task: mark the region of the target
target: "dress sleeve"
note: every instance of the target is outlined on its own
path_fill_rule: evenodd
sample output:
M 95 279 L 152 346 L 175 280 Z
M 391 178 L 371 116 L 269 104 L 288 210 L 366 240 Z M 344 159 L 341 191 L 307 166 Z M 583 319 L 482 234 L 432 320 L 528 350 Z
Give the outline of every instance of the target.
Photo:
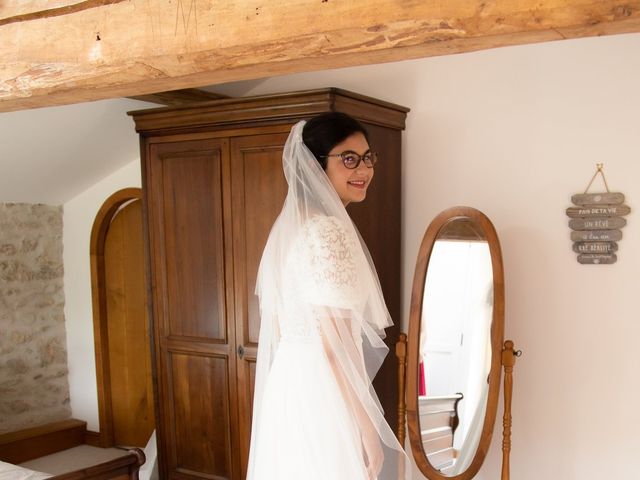
M 305 298 L 308 302 L 316 305 L 346 309 L 360 308 L 366 297 L 366 292 L 360 278 L 361 261 L 359 261 L 357 240 L 337 218 L 317 216 L 308 221 L 303 230 L 303 242 L 306 251 L 304 257 L 307 264 L 304 268 L 308 274 L 303 290 Z

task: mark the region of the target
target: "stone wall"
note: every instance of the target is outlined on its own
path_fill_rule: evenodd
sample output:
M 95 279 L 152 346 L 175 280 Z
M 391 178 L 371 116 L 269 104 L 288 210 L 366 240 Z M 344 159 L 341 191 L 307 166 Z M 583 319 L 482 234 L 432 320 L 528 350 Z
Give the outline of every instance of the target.
M 0 432 L 12 431 L 70 417 L 69 393 L 64 312 L 62 224 L 63 210 L 61 206 L 55 206 L 9 203 L 0 205 Z

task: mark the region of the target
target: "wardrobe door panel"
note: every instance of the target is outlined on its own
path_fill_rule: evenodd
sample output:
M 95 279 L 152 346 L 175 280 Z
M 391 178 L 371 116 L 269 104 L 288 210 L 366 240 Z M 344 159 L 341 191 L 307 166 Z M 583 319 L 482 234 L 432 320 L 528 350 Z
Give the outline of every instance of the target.
M 162 185 L 164 233 L 169 331 L 170 335 L 201 337 L 222 341 L 226 340 L 224 281 L 224 261 L 222 190 L 222 163 L 220 149 L 162 155 Z
M 234 255 L 236 294 L 236 323 L 241 320 L 241 331 L 238 331 L 238 339 L 245 347 L 257 347 L 260 321 L 258 300 L 254 293 L 259 263 L 271 228 L 282 208 L 288 187 L 282 169 L 282 151 L 287 134 L 275 134 L 235 138 L 231 140 L 233 209 Z
M 245 473 L 249 446 L 255 365 L 260 324 L 260 315 L 257 297 L 254 293 L 259 263 L 271 228 L 282 208 L 287 190 L 287 186 L 282 167 L 282 151 L 289 133 L 278 133 L 266 135 L 256 135 L 231 139 L 230 149 L 231 155 L 232 208 L 233 214 L 235 306 L 236 324 L 236 342 L 243 347 L 244 353 L 238 364 L 239 427 L 243 477 Z
M 171 370 L 175 433 L 173 459 L 173 464 L 178 472 L 189 474 L 194 473 L 212 475 L 222 478 L 232 478 L 231 438 L 229 433 L 231 428 L 228 367 L 226 359 L 221 357 L 198 356 L 173 353 L 171 357 Z

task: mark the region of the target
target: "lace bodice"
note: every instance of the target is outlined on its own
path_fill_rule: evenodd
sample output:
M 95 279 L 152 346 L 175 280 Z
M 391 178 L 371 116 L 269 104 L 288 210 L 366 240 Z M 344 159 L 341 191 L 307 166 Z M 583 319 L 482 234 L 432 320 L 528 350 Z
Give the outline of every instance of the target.
M 366 292 L 360 281 L 364 258 L 360 249 L 359 240 L 336 217 L 316 216 L 306 222 L 294 243 L 287 262 L 287 267 L 289 284 L 287 289 L 290 293 L 285 300 L 287 304 L 284 309 L 289 313 L 279 322 L 282 336 L 318 336 L 317 315 L 328 308 L 348 310 L 361 307 L 366 297 Z M 302 307 L 311 305 L 315 315 L 311 318 L 300 311 Z

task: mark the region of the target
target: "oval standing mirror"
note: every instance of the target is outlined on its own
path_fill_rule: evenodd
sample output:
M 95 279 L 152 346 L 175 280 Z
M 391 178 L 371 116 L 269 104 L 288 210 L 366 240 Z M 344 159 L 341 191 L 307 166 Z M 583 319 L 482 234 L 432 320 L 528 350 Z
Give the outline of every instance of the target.
M 439 214 L 428 227 L 419 250 L 412 291 L 408 338 L 406 406 L 408 427 L 412 451 L 417 465 L 429 480 L 466 480 L 475 476 L 483 462 L 490 444 L 500 389 L 501 360 L 504 325 L 504 289 L 502 260 L 499 242 L 493 225 L 483 213 L 470 207 L 454 207 Z

